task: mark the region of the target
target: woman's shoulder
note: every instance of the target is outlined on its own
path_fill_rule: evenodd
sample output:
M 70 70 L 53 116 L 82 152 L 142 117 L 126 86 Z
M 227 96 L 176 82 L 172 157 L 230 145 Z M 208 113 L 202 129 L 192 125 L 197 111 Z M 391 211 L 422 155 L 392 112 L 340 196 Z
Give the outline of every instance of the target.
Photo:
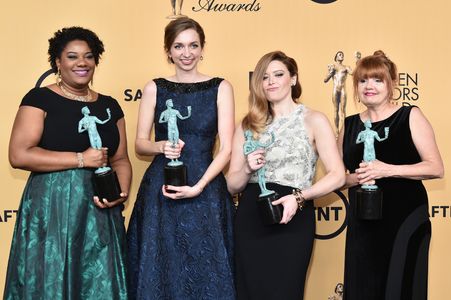
M 313 125 L 325 124 L 324 123 L 324 122 L 328 122 L 328 119 L 324 113 L 320 111 L 312 109 L 304 105 L 302 105 L 302 106 L 304 117 L 305 122 L 307 122 Z
M 47 109 L 50 104 L 51 106 L 52 101 L 48 101 L 60 96 L 54 92 L 48 87 L 35 87 L 31 89 L 30 89 L 23 98 L 20 104 L 20 106 L 31 106 L 39 108 L 46 110 Z

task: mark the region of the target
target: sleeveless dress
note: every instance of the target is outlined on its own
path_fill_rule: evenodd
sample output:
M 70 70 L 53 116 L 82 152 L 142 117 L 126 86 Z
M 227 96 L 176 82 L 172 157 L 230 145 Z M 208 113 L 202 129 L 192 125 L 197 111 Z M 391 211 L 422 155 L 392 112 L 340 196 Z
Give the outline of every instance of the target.
M 227 299 L 234 299 L 233 268 L 233 247 L 232 220 L 234 211 L 232 199 L 227 190 L 225 179 L 222 172 L 208 184 L 200 195 L 194 198 L 175 200 L 165 198 L 161 191 L 164 181 L 163 168 L 170 160 L 162 154 L 156 156 L 145 173 L 141 183 L 127 232 L 128 246 L 129 295 L 131 299 L 166 299 L 170 300 Z M 222 79 L 216 78 L 203 82 L 195 83 L 176 83 L 160 78 L 154 80 L 157 86 L 157 98 L 155 112 L 155 141 L 167 140 L 167 123 L 158 123 L 161 114 L 166 108 L 166 99 L 173 99 L 174 108 L 183 116 L 187 116 L 187 106 L 192 106 L 192 113 L 190 118 L 178 121 L 180 137 L 185 143 L 180 159 L 187 167 L 187 181 L 190 186 L 195 185 L 203 175 L 213 159 L 212 154 L 217 133 L 217 92 Z
M 288 224 L 264 225 L 259 214 L 256 201 L 260 193 L 256 171 L 241 195 L 235 221 L 236 283 L 237 287 L 237 299 L 267 300 L 271 299 L 298 300 L 303 299 L 305 279 L 313 247 L 315 228 L 313 201 L 307 201 L 303 211 L 298 211 Z M 275 142 L 265 149 L 266 169 L 265 176 L 268 189 L 276 191 L 281 197 L 292 193 L 293 188 L 305 189 L 311 186 L 315 171 L 317 156 L 309 140 L 304 124 L 304 113 L 306 108 L 300 104 L 289 116 L 274 119 L 267 127 L 264 134 L 260 135 L 260 143 L 267 144 L 266 140 L 272 131 L 275 136 Z
M 358 220 L 355 215 L 355 193 L 358 186 L 349 189 L 349 197 L 350 205 L 346 243 L 345 268 L 345 299 L 354 300 L 427 299 L 428 252 L 431 233 L 431 225 L 428 214 L 428 200 L 426 191 L 421 181 L 402 178 L 384 178 L 376 181 L 377 186 L 383 190 L 383 219 L 376 221 Z M 372 130 L 377 131 L 380 137 L 385 137 L 384 128 L 389 126 L 389 134 L 388 139 L 381 142 L 375 141 L 376 159 L 389 164 L 401 165 L 419 163 L 421 159 L 412 140 L 409 124 L 409 118 L 412 107 L 402 107 L 386 119 L 372 124 Z M 353 174 L 361 161 L 363 156 L 363 145 L 355 143 L 358 133 L 364 129 L 364 125 L 358 114 L 346 118 L 343 148 L 344 163 L 347 169 Z
M 4 295 L 4 299 L 82 299 L 127 299 L 125 255 L 126 240 L 124 221 L 122 214 L 123 205 L 107 209 L 101 209 L 95 206 L 92 199 L 94 195 L 92 180 L 94 169 L 81 168 L 50 172 L 31 172 L 25 187 L 18 212 L 9 259 Z M 108 155 L 114 155 L 119 144 L 119 134 L 116 124 L 118 119 L 123 118 L 123 113 L 117 101 L 110 97 L 99 94 L 98 101 L 87 103 L 70 100 L 61 96 L 47 88 L 34 88 L 22 100 L 21 106 L 30 106 L 38 108 L 46 112 L 43 133 L 39 144 L 41 148 L 54 151 L 82 152 L 90 146 L 88 133 L 78 133 L 78 122 L 83 116 L 81 112 L 82 107 L 87 106 L 92 116 L 96 116 L 101 120 L 107 119 L 106 108 L 110 108 L 112 116 L 108 122 L 97 127 L 104 146 L 109 148 Z

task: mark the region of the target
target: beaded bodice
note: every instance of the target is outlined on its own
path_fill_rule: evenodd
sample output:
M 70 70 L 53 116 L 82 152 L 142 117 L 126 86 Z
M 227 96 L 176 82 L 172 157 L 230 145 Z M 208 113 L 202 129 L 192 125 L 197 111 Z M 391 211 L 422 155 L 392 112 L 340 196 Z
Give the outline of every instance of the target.
M 264 133 L 260 135 L 260 142 L 265 144 L 270 137 L 270 132 L 274 133 L 275 141 L 267 148 L 265 156 L 266 161 L 265 168 L 266 166 L 265 178 L 267 182 L 271 182 L 303 189 L 311 186 L 316 168 L 317 155 L 310 143 L 304 122 L 305 105 L 300 104 L 289 116 L 276 118 L 268 125 Z M 251 177 L 250 182 L 259 182 L 256 171 Z

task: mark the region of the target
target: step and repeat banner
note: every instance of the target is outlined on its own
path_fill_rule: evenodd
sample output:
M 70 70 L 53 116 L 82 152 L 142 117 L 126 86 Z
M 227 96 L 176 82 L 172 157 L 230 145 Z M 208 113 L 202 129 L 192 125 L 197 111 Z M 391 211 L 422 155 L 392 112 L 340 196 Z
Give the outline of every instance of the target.
M 451 85 L 451 40 L 449 15 L 451 4 L 448 0 L 412 0 L 408 1 L 374 0 L 176 0 L 85 1 L 49 0 L 44 1 L 1 1 L 0 6 L 3 15 L 0 19 L 2 71 L 0 75 L 2 106 L 0 113 L 0 185 L 3 195 L 0 205 L 0 290 L 2 294 L 12 234 L 21 195 L 29 173 L 11 168 L 8 161 L 8 145 L 10 132 L 18 106 L 24 94 L 37 84 L 45 85 L 54 82 L 55 76 L 45 74 L 49 67 L 47 59 L 48 40 L 59 28 L 76 25 L 89 28 L 98 34 L 105 44 L 106 51 L 96 71 L 93 89 L 117 99 L 125 112 L 129 151 L 134 173 L 132 189 L 124 213 L 128 223 L 139 183 L 152 158 L 137 157 L 133 150 L 139 104 L 144 84 L 152 78 L 168 76 L 173 73 L 173 67 L 167 63 L 163 47 L 163 31 L 171 15 L 181 13 L 197 20 L 204 28 L 206 35 L 204 58 L 200 63 L 200 72 L 228 79 L 234 87 L 236 106 L 236 122 L 246 114 L 249 75 L 260 57 L 269 51 L 281 50 L 298 61 L 303 89 L 302 103 L 325 113 L 334 125 L 334 105 L 332 99 L 335 85 L 347 90 L 347 115 L 353 114 L 364 109 L 352 100 L 352 75 L 326 80 L 332 68 L 340 62 L 345 68 L 354 69 L 357 55 L 366 56 L 381 48 L 398 66 L 400 82 L 395 94 L 397 105 L 416 105 L 420 107 L 434 127 L 438 144 L 447 170 L 451 168 L 451 143 L 449 135 L 451 103 L 446 92 Z M 335 286 L 343 281 L 343 274 L 347 192 L 330 195 L 317 201 L 317 236 L 306 285 L 305 300 L 327 299 L 334 294 Z M 430 253 L 429 299 L 436 300 L 447 299 L 451 273 L 451 189 L 449 176 L 444 179 L 425 182 L 430 200 L 430 213 L 433 229 Z M 320 166 L 317 177 L 323 175 Z

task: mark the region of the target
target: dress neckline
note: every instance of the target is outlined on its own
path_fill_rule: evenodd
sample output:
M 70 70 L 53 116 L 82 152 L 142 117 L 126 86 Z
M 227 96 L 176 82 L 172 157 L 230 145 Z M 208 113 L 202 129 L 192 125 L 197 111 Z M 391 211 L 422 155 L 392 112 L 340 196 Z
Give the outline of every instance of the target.
M 178 82 L 169 80 L 165 78 L 160 78 L 166 82 L 172 84 L 189 85 L 204 84 L 209 82 L 215 79 L 217 77 L 213 77 L 204 81 L 190 82 Z
M 388 120 L 392 118 L 396 115 L 402 110 L 404 109 L 404 106 L 402 106 L 400 107 L 387 117 L 384 119 L 378 121 L 372 122 L 370 123 L 372 124 L 377 124 Z M 365 121 L 363 121 L 360 114 L 358 114 L 358 117 L 361 124 L 364 124 Z
M 44 89 L 55 95 L 59 97 L 65 101 L 68 101 L 72 103 L 77 103 L 81 104 L 86 105 L 93 103 L 95 103 L 100 100 L 101 94 L 99 93 L 97 93 L 97 97 L 95 100 L 87 102 L 79 101 L 68 98 L 62 95 L 51 89 L 47 86 L 43 87 L 43 89 Z
M 284 120 L 292 118 L 304 105 L 302 104 L 296 104 L 296 105 L 295 109 L 288 114 L 283 116 L 278 116 L 273 118 L 273 121 L 280 120 Z

